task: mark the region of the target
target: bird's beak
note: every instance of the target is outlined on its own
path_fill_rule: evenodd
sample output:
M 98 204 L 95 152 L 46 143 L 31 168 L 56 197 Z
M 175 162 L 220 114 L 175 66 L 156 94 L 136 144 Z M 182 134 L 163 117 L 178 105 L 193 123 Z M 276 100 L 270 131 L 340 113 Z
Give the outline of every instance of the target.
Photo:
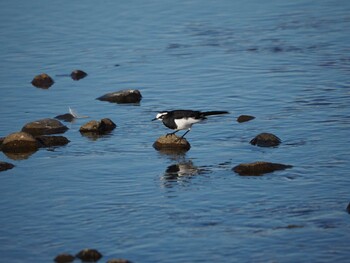
M 155 118 L 150 121 L 154 121 L 158 119 L 156 118 Z

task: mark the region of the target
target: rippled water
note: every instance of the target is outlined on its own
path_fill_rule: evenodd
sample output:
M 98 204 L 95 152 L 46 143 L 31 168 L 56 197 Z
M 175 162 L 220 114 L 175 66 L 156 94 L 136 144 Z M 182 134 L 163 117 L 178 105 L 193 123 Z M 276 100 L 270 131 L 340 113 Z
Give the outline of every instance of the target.
M 350 1 L 247 1 L 240 3 L 236 1 L 102 1 L 62 1 L 56 2 L 15 0 L 0 3 L 0 102 L 1 114 L 0 137 L 19 130 L 26 122 L 66 113 L 70 107 L 92 119 L 110 118 L 119 126 L 110 135 L 95 139 L 81 136 L 78 130 L 88 119 L 79 119 L 67 126 L 71 129 L 64 134 L 71 142 L 65 147 L 40 150 L 24 160 L 13 160 L 2 153 L 0 159 L 15 164 L 15 168 L 0 174 L 0 253 L 2 262 L 51 262 L 56 255 L 64 252 L 74 254 L 86 247 L 98 249 L 104 256 L 101 262 L 121 257 L 137 262 L 344 262 L 349 258 L 350 218 L 345 209 L 350 200 L 349 192 L 350 62 Z M 168 131 L 161 123 L 150 121 L 159 110 L 180 108 L 206 110 L 228 110 L 232 114 L 212 118 L 204 124 L 195 125 L 187 137 L 193 148 L 184 155 L 174 155 L 157 152 L 152 146 L 153 142 Z M 231 170 L 236 164 L 259 160 L 291 164 L 294 168 L 257 177 L 240 177 Z M 94 100 L 105 93 L 129 88 L 141 90 L 143 99 L 140 105 L 119 105 Z M 260 132 L 272 132 L 284 141 L 278 148 L 261 148 L 248 144 Z M 34 88 L 29 81 L 42 71 L 52 76 L 56 83 L 48 90 Z M 67 75 L 74 69 L 81 69 L 90 74 L 84 79 L 75 82 Z M 256 119 L 247 123 L 238 124 L 235 118 L 242 114 L 254 115 Z M 173 172 L 179 167 L 179 175 Z

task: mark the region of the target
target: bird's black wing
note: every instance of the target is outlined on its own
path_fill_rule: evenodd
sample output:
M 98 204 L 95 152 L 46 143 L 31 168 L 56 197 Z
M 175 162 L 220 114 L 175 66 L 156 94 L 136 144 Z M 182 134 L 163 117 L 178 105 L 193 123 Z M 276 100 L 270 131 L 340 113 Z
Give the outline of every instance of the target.
M 169 112 L 168 116 L 173 118 L 176 119 L 188 118 L 201 119 L 205 118 L 205 117 L 200 111 L 186 110 L 175 110 L 170 112 Z

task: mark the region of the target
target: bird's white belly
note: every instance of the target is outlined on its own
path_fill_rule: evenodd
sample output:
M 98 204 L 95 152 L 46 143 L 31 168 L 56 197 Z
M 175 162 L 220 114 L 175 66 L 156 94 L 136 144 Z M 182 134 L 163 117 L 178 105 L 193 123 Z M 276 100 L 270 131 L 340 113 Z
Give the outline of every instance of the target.
M 193 124 L 202 121 L 201 119 L 187 118 L 183 118 L 185 119 L 176 119 L 174 120 L 177 126 L 177 130 L 179 130 L 190 129 Z

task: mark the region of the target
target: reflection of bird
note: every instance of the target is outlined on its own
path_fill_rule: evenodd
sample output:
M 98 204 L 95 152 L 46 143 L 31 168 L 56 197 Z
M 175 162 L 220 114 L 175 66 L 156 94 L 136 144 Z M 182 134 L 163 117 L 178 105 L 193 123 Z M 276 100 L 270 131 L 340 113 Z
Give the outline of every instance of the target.
M 193 124 L 200 122 L 206 119 L 207 116 L 214 115 L 227 114 L 227 111 L 209 111 L 205 112 L 189 110 L 175 110 L 171 111 L 167 111 L 159 112 L 153 120 L 161 120 L 165 126 L 176 131 L 169 134 L 174 134 L 180 130 L 188 130 L 180 137 L 182 138 L 190 131 Z

